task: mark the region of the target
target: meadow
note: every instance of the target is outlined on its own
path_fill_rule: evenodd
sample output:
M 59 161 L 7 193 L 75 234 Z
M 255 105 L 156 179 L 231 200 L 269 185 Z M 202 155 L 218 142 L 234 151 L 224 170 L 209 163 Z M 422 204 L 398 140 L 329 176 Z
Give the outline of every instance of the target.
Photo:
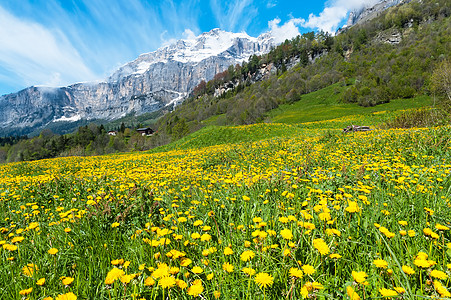
M 348 116 L 338 119 L 300 124 L 261 124 L 233 127 L 208 127 L 173 144 L 147 153 L 131 153 L 92 157 L 72 157 L 0 165 L 0 299 L 327 299 L 407 299 L 450 298 L 451 254 L 451 184 L 451 127 L 373 130 L 369 132 L 341 133 L 342 125 L 384 119 L 387 113 L 383 111 L 363 116 Z

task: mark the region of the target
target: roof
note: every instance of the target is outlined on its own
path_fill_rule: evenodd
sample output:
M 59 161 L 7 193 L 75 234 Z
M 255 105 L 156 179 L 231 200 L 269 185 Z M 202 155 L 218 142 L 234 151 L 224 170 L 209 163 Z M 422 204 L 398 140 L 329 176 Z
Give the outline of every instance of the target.
M 139 128 L 135 130 L 140 131 L 152 130 L 152 129 L 148 127 L 146 128 Z

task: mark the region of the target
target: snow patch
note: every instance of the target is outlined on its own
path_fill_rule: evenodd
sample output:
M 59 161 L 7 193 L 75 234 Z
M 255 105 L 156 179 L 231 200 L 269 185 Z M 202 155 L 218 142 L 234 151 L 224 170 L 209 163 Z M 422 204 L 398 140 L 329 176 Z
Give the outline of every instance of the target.
M 57 119 L 54 119 L 53 122 L 75 122 L 80 120 L 81 118 L 81 116 L 79 115 L 75 115 L 70 117 L 63 116 Z

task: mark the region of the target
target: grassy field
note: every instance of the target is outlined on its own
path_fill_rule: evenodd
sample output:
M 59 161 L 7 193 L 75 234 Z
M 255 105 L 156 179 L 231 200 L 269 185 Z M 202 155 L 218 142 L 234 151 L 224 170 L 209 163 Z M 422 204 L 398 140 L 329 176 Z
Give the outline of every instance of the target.
M 388 103 L 383 104 L 372 107 L 363 107 L 356 104 L 348 103 L 344 103 L 340 100 L 346 87 L 338 83 L 315 92 L 303 95 L 300 101 L 290 104 L 281 105 L 280 107 L 271 111 L 268 115 L 272 122 L 277 123 L 283 123 L 292 124 L 321 121 L 356 115 L 367 115 L 385 111 L 396 111 L 424 107 L 432 105 L 432 99 L 428 96 L 421 95 L 410 99 L 396 99 L 392 100 Z
M 374 299 L 388 297 L 407 299 L 450 297 L 451 247 L 450 159 L 451 153 L 451 127 L 375 130 L 364 133 L 341 134 L 342 125 L 363 122 L 378 124 L 391 116 L 389 109 L 379 112 L 300 124 L 262 124 L 234 127 L 208 127 L 173 144 L 147 153 L 134 153 L 96 157 L 75 157 L 0 165 L 0 281 L 0 299 L 265 299 Z

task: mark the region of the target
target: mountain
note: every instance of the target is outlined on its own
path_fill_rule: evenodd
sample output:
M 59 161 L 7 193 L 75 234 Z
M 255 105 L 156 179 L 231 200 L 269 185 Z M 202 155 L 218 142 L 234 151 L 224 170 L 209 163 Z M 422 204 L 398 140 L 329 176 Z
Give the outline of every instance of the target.
M 354 26 L 354 25 L 363 23 L 375 18 L 381 14 L 384 11 L 391 7 L 408 3 L 413 0 L 381 0 L 374 5 L 367 5 L 358 10 L 351 11 L 348 17 L 347 24 L 342 28 L 345 29 Z
M 194 38 L 181 40 L 150 53 L 140 55 L 137 59 L 121 67 L 103 82 L 79 83 L 59 88 L 37 87 L 30 87 L 16 93 L 0 96 L 0 136 L 13 132 L 24 134 L 43 127 L 53 122 L 101 119 L 106 120 L 114 120 L 131 113 L 140 114 L 155 111 L 163 107 L 176 104 L 186 98 L 190 91 L 203 80 L 208 81 L 216 74 L 225 70 L 231 65 L 241 63 L 252 55 L 257 55 L 268 52 L 275 43 L 270 33 L 266 33 L 256 38 L 243 33 L 232 33 L 217 29 L 213 29 Z

